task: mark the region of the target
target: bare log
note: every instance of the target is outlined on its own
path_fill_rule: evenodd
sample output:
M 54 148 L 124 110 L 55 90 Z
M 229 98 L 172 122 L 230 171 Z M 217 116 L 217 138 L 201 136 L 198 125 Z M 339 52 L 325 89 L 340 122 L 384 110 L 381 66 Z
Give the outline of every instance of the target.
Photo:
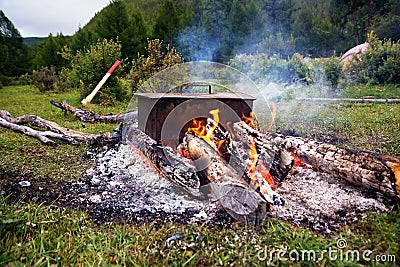
M 400 99 L 383 99 L 363 98 L 359 99 L 351 98 L 296 98 L 296 100 L 301 101 L 321 102 L 341 102 L 360 103 L 400 103 Z
M 75 117 L 79 118 L 82 122 L 97 123 L 120 123 L 128 119 L 131 121 L 137 121 L 137 111 L 133 111 L 126 113 L 118 114 L 102 115 L 94 113 L 92 111 L 80 109 L 73 106 L 69 104 L 64 100 L 60 103 L 51 99 L 50 103 L 55 106 L 65 111 L 71 112 Z
M 35 138 L 39 140 L 46 145 L 54 146 L 57 144 L 52 140 L 47 137 L 51 137 L 66 141 L 70 141 L 69 138 L 63 135 L 54 133 L 49 131 L 44 132 L 38 131 L 29 127 L 15 124 L 8 121 L 2 118 L 0 118 L 0 126 L 11 130 L 16 131 Z
M 77 131 L 73 130 L 63 127 L 52 121 L 47 120 L 35 115 L 24 115 L 16 118 L 12 116 L 9 112 L 5 110 L 0 110 L 0 118 L 9 123 L 20 126 L 23 124 L 29 124 L 41 128 L 47 129 L 49 131 L 43 132 L 35 130 L 33 131 L 28 130 L 29 127 L 25 126 L 21 128 L 13 126 L 13 128 L 9 128 L 10 129 L 38 138 L 42 135 L 59 139 L 68 142 L 72 144 L 78 144 L 77 140 L 78 141 L 85 142 L 90 144 L 101 143 L 110 143 L 118 141 L 118 133 L 90 134 Z M 53 143 L 46 140 L 40 139 L 44 144 L 55 145 Z M 6 124 L 3 121 L 2 126 L 8 128 Z M 34 135 L 31 133 L 35 133 Z

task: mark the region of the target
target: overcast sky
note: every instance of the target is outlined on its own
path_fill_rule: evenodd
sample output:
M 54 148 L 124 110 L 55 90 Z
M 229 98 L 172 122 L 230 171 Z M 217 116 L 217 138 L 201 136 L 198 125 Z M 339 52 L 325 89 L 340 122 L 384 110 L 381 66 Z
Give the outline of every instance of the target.
M 75 33 L 79 26 L 84 27 L 94 15 L 110 3 L 110 0 L 0 0 L 0 8 L 19 31 L 22 37 L 46 37 L 51 33 L 55 35 L 60 32 L 64 35 L 71 35 Z

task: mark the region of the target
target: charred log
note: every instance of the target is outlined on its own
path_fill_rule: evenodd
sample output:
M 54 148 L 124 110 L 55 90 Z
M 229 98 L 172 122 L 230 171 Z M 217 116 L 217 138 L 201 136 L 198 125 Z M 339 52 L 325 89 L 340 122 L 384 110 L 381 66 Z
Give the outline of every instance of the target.
M 234 129 L 238 139 L 248 145 L 251 137 L 255 138 L 257 150 L 258 150 L 266 164 L 271 163 L 270 172 L 275 181 L 280 181 L 286 177 L 292 166 L 294 160 L 291 155 L 299 158 L 312 166 L 316 170 L 327 173 L 338 179 L 343 179 L 353 184 L 365 187 L 381 194 L 386 198 L 391 199 L 395 198 L 400 199 L 400 160 L 386 155 L 382 155 L 370 152 L 347 149 L 333 145 L 299 137 L 285 136 L 271 132 L 262 133 L 250 127 L 242 122 L 234 123 Z M 244 152 L 240 152 L 239 158 L 245 157 Z
M 238 122 L 233 125 L 235 136 L 240 142 L 233 142 L 234 149 L 236 153 L 232 153 L 240 160 L 249 156 L 245 155 L 254 141 L 255 148 L 259 156 L 258 160 L 261 161 L 257 164 L 263 164 L 268 170 L 275 183 L 279 184 L 287 176 L 293 165 L 293 159 L 291 156 L 290 152 L 276 144 L 276 134 L 272 133 L 262 133 L 243 122 Z
M 380 193 L 387 198 L 391 199 L 396 198 L 400 199 L 400 160 L 386 155 L 382 155 L 365 151 L 360 151 L 337 147 L 335 145 L 318 142 L 299 137 L 288 137 L 281 137 L 281 145 L 287 149 L 292 150 L 295 154 L 309 163 L 316 169 L 323 172 L 328 173 L 334 177 L 346 180 L 350 183 L 368 188 Z
M 82 122 L 97 123 L 120 123 L 128 119 L 131 121 L 133 120 L 137 121 L 137 111 L 133 111 L 126 113 L 117 114 L 103 115 L 97 114 L 92 112 L 92 111 L 80 109 L 73 106 L 69 104 L 64 100 L 60 103 L 51 99 L 50 103 L 55 106 L 66 112 L 72 113 L 75 117 L 79 118 Z
M 220 156 L 217 151 L 213 148 L 205 141 L 193 134 L 186 134 L 186 140 L 189 153 L 195 164 L 198 171 L 204 173 L 210 181 L 210 187 L 213 195 L 230 215 L 237 220 L 253 225 L 258 225 L 264 220 L 267 211 L 271 209 L 271 203 L 267 203 L 265 199 L 262 198 L 260 194 L 250 187 L 248 183 L 243 178 L 243 174 L 239 173 Z
M 200 179 L 197 174 L 195 168 L 188 159 L 179 156 L 169 147 L 161 147 L 156 141 L 137 128 L 137 123 L 134 122 L 129 125 L 124 125 L 124 130 L 123 134 L 126 138 L 124 139 L 130 144 L 135 147 L 148 158 L 149 158 L 154 165 L 155 168 L 169 180 L 177 183 L 187 188 L 200 188 Z

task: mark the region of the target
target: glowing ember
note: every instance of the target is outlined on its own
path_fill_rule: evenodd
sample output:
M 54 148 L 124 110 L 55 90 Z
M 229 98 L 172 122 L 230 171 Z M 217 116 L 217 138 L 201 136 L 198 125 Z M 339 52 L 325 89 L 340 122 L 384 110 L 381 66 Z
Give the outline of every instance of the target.
M 293 166 L 295 167 L 299 167 L 304 166 L 304 162 L 298 157 L 296 155 L 292 154 L 292 157 L 294 161 Z

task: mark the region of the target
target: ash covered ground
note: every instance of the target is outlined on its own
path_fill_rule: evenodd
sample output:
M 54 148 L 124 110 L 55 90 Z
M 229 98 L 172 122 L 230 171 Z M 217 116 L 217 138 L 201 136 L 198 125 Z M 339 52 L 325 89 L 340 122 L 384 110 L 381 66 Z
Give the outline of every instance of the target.
M 38 180 L 19 174 L 19 180 L 9 179 L 14 182 L 2 184 L 1 193 L 23 201 L 31 201 L 84 210 L 90 214 L 94 221 L 100 224 L 107 224 L 117 222 L 138 223 L 154 221 L 157 223 L 172 222 L 190 223 L 195 222 L 203 222 L 210 225 L 221 226 L 228 226 L 235 221 L 219 206 L 218 202 L 206 196 L 206 190 L 202 193 L 187 190 L 170 182 L 156 171 L 147 160 L 127 145 L 120 144 L 96 155 L 93 154 L 96 164 L 84 173 L 82 179 L 76 182 Z M 352 224 L 360 220 L 365 213 L 370 211 L 389 212 L 389 208 L 381 200 L 364 189 L 330 177 L 326 174 L 316 172 L 311 169 L 296 167 L 277 190 L 280 195 L 286 199 L 286 204 L 275 208 L 267 215 L 288 221 L 297 226 L 308 227 L 317 232 L 324 234 L 329 234 L 347 224 Z M 15 176 L 15 174 L 2 172 L 2 176 Z

